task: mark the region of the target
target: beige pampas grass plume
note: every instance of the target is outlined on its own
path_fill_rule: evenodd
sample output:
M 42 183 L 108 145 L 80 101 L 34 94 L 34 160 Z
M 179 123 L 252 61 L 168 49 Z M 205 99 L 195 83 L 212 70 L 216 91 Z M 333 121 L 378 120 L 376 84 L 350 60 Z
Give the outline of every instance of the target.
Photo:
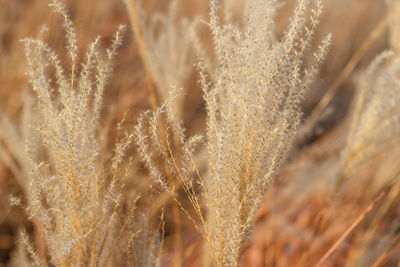
M 66 48 L 70 61 L 70 70 L 66 71 L 58 56 L 42 39 L 40 35 L 36 38 L 27 38 L 23 40 L 27 65 L 27 73 L 37 100 L 38 118 L 32 126 L 40 138 L 40 142 L 27 142 L 27 149 L 32 168 L 27 213 L 37 222 L 47 247 L 50 260 L 50 265 L 44 259 L 40 259 L 26 234 L 22 234 L 22 240 L 25 244 L 35 266 L 108 266 L 112 255 L 112 244 L 116 242 L 113 226 L 121 204 L 124 179 L 128 172 L 122 169 L 124 154 L 132 139 L 132 134 L 126 134 L 117 140 L 111 160 L 101 154 L 98 128 L 104 88 L 112 70 L 112 62 L 118 48 L 121 44 L 124 27 L 119 25 L 111 45 L 104 54 L 100 52 L 100 37 L 96 38 L 90 45 L 79 67 L 77 38 L 70 18 L 64 6 L 57 0 L 53 0 L 50 5 L 61 17 L 66 35 Z M 53 84 L 50 73 L 54 73 L 55 81 Z
M 400 85 L 399 81 L 400 69 L 400 59 L 393 51 L 385 51 L 376 57 L 370 65 L 358 79 L 358 86 L 352 111 L 351 120 L 351 125 L 346 147 L 342 153 L 338 170 L 337 177 L 333 193 L 336 194 L 349 178 L 356 176 L 361 170 L 362 165 L 378 154 L 396 147 L 399 142 L 400 130 L 400 112 L 399 107 Z
M 151 147 L 160 148 L 156 151 L 170 162 L 171 170 L 182 181 L 184 188 L 198 215 L 201 223 L 199 227 L 207 241 L 215 266 L 240 266 L 241 253 L 252 231 L 254 217 L 272 180 L 285 160 L 302 117 L 301 104 L 306 95 L 310 85 L 326 55 L 330 41 L 329 34 L 314 52 L 314 61 L 311 66 L 304 67 L 303 60 L 304 53 L 309 48 L 322 11 L 322 1 L 313 1 L 312 14 L 307 23 L 306 11 L 310 8 L 310 1 L 299 0 L 284 35 L 280 41 L 276 41 L 272 28 L 275 14 L 275 1 L 254 0 L 250 2 L 243 31 L 233 25 L 220 25 L 218 13 L 219 1 L 213 0 L 210 6 L 210 18 L 209 25 L 213 38 L 217 65 L 216 79 L 211 84 L 206 77 L 207 70 L 200 60 L 199 67 L 207 114 L 206 138 L 210 176 L 203 180 L 198 174 L 199 184 L 203 190 L 201 195 L 194 190 L 193 181 L 181 167 L 193 162 L 192 149 L 188 149 L 191 140 L 185 137 L 183 128 L 174 118 L 171 98 L 158 111 L 145 113 L 137 127 L 138 145 L 154 179 L 174 197 L 173 189 L 168 187 L 163 176 L 154 159 L 154 151 Z M 180 140 L 181 150 L 169 148 L 165 149 L 159 144 L 161 139 L 157 124 L 161 120 L 166 121 L 171 132 L 166 138 L 176 137 Z M 202 196 L 207 211 L 206 220 L 202 209 L 201 197 Z M 149 126 L 143 127 L 145 121 L 149 122 Z

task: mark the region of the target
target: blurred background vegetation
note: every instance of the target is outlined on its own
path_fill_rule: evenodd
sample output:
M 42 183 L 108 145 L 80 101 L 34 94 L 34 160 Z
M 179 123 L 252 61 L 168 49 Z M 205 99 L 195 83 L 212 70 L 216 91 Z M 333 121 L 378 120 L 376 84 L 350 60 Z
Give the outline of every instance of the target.
M 312 125 L 303 129 L 289 160 L 282 169 L 266 198 L 263 207 L 258 213 L 253 237 L 244 254 L 244 266 L 313 266 L 339 238 L 367 209 L 391 178 L 388 169 L 398 169 L 398 148 L 376 155 L 362 167 L 362 171 L 343 188 L 334 203 L 329 198 L 340 154 L 345 146 L 350 123 L 348 117 L 355 90 L 356 79 L 376 55 L 390 47 L 394 29 L 388 16 L 390 11 L 384 1 L 368 0 L 324 0 L 324 10 L 315 40 L 316 46 L 326 33 L 332 32 L 333 40 L 327 59 L 304 104 L 305 123 L 312 117 Z M 76 28 L 80 47 L 84 48 L 98 35 L 102 36 L 102 46 L 108 47 L 117 25 L 122 24 L 128 25 L 123 44 L 115 58 L 114 71 L 106 88 L 104 108 L 107 112 L 112 111 L 111 125 L 115 125 L 125 116 L 128 126 L 136 121 L 139 113 L 151 107 L 148 85 L 142 61 L 129 20 L 127 9 L 122 0 L 87 0 L 83 1 L 67 0 L 66 4 Z M 48 25 L 49 29 L 44 38 L 64 58 L 64 34 L 60 29 L 60 20 L 48 8 L 48 0 L 0 0 L 0 113 L 6 114 L 17 122 L 23 106 L 23 95 L 31 90 L 25 74 L 25 61 L 21 39 L 28 36 L 35 36 L 42 24 Z M 400 258 L 399 234 L 400 230 L 399 185 L 376 204 L 363 220 L 340 244 L 323 266 L 370 266 L 375 263 L 384 255 L 380 266 L 398 266 Z M 8 266 L 17 251 L 16 233 L 24 227 L 34 236 L 35 230 L 22 208 L 9 206 L 9 195 L 23 196 L 21 187 L 6 164 L 0 161 L 0 266 Z M 189 136 L 204 131 L 205 123 L 205 112 L 197 75 L 194 69 L 184 84 L 185 94 L 182 103 L 182 117 Z M 202 239 L 188 220 L 184 219 L 182 233 L 184 245 L 184 261 L 187 266 L 199 266 L 202 260 Z M 163 266 L 172 266 L 177 248 L 174 244 L 175 229 L 170 200 L 166 199 L 166 227 L 164 248 L 161 257 Z M 178 8 L 178 16 L 207 21 L 208 0 L 182 0 Z M 295 0 L 283 1 L 278 12 L 276 30 L 277 36 L 281 36 L 293 9 Z M 139 192 L 147 192 L 150 181 L 139 162 L 137 172 L 127 184 Z M 169 0 L 144 0 L 141 5 L 150 16 L 158 12 L 167 13 Z M 212 45 L 206 24 L 199 22 L 198 30 L 207 50 L 211 51 Z M 326 98 L 327 92 L 334 92 L 332 100 L 313 116 L 320 100 Z M 234 18 L 240 22 L 241 13 L 239 8 Z M 0 149 L 8 149 L 0 143 Z M 112 129 L 108 134 L 116 135 Z

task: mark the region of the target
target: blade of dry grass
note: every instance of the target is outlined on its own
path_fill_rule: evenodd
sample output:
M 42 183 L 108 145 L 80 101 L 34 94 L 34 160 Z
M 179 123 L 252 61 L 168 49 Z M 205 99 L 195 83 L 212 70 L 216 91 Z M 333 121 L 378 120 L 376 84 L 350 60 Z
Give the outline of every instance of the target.
M 376 267 L 383 266 L 388 255 L 390 254 L 400 241 L 400 235 L 399 233 L 391 245 L 388 250 L 386 250 L 372 266 L 372 267 Z
M 147 53 L 143 38 L 142 30 L 140 26 L 136 0 L 125 0 L 125 3 L 128 9 L 129 16 L 130 22 L 132 26 L 138 46 L 144 69 L 145 70 L 146 80 L 151 99 L 151 105 L 153 110 L 157 109 L 160 103 L 158 94 L 153 81 L 151 74 L 150 68 L 146 57 Z
M 363 213 L 359 215 L 356 219 L 339 238 L 328 250 L 320 259 L 315 266 L 317 267 L 322 265 L 336 250 L 342 243 L 356 228 L 365 218 L 377 205 L 391 190 L 400 180 L 397 180 L 386 187 L 377 195 L 364 211 Z

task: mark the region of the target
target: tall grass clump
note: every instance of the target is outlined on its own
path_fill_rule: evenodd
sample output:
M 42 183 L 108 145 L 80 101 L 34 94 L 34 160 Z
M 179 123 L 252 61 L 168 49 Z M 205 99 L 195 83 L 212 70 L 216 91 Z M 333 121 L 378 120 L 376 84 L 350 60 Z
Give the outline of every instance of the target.
M 398 104 L 400 89 L 399 79 L 400 69 L 400 57 L 396 55 L 393 51 L 385 51 L 376 57 L 370 65 L 359 78 L 358 86 L 352 111 L 350 131 L 347 140 L 347 144 L 342 153 L 338 170 L 334 192 L 335 195 L 345 183 L 352 177 L 356 177 L 364 163 L 370 160 L 375 156 L 382 152 L 389 151 L 399 143 L 400 129 L 400 112 Z
M 136 39 L 139 44 L 143 43 L 142 59 L 148 66 L 151 75 L 161 99 L 165 101 L 168 96 L 171 86 L 183 87 L 191 73 L 193 68 L 194 59 L 191 42 L 192 44 L 191 36 L 198 24 L 197 20 L 191 20 L 187 18 L 179 18 L 178 13 L 179 6 L 182 5 L 182 1 L 178 0 L 169 1 L 167 14 L 155 13 L 147 14 L 137 1 L 129 0 L 125 0 L 126 5 L 131 19 L 132 28 L 134 32 Z
M 305 51 L 311 47 L 311 42 L 322 11 L 322 3 L 318 0 L 313 1 L 312 15 L 308 24 L 306 14 L 309 9 L 309 1 L 298 0 L 293 15 L 281 41 L 274 41 L 273 24 L 275 13 L 275 1 L 254 0 L 250 2 L 243 31 L 232 25 L 220 25 L 218 13 L 219 1 L 213 0 L 210 6 L 210 20 L 208 24 L 212 33 L 217 64 L 216 80 L 210 83 L 206 76 L 207 70 L 200 59 L 198 64 L 207 112 L 206 142 L 208 153 L 209 177 L 203 179 L 197 174 L 203 193 L 196 193 L 195 185 L 186 166 L 193 166 L 193 139 L 186 139 L 183 128 L 170 107 L 174 97 L 170 98 L 158 111 L 145 113 L 137 126 L 138 145 L 152 176 L 174 197 L 173 189 L 169 187 L 155 161 L 153 146 L 170 164 L 171 172 L 180 178 L 201 222 L 200 228 L 208 244 L 215 266 L 240 266 L 241 253 L 251 233 L 255 215 L 272 180 L 287 157 L 292 142 L 302 118 L 301 104 L 327 52 L 330 41 L 329 34 L 314 52 L 314 61 L 311 66 L 305 67 L 303 61 Z M 178 138 L 180 150 L 169 146 L 171 138 Z M 159 131 L 159 121 L 166 121 L 169 131 Z M 204 200 L 207 216 L 201 209 Z M 162 146 L 160 140 L 167 140 L 166 146 Z
M 29 188 L 30 192 L 27 211 L 30 217 L 37 223 L 47 247 L 50 263 L 43 259 L 39 258 L 26 233 L 21 236 L 36 266 L 109 266 L 117 236 L 113 227 L 120 209 L 124 179 L 128 173 L 129 164 L 123 163 L 125 152 L 132 140 L 132 134 L 120 133 L 111 157 L 109 157 L 101 150 L 99 133 L 100 115 L 104 90 L 112 69 L 112 62 L 118 48 L 121 44 L 124 27 L 119 26 L 111 45 L 104 55 L 99 51 L 100 37 L 96 38 L 90 45 L 82 62 L 78 57 L 77 37 L 72 22 L 63 5 L 57 0 L 53 0 L 50 5 L 62 18 L 65 32 L 67 53 L 70 60 L 70 70 L 66 71 L 57 54 L 43 41 L 41 34 L 36 38 L 27 38 L 23 40 L 27 65 L 27 73 L 37 100 L 38 119 L 32 126 L 40 138 L 39 142 L 25 141 L 32 168 Z M 126 230 L 132 222 L 123 222 L 124 234 L 132 244 L 136 233 L 130 233 Z

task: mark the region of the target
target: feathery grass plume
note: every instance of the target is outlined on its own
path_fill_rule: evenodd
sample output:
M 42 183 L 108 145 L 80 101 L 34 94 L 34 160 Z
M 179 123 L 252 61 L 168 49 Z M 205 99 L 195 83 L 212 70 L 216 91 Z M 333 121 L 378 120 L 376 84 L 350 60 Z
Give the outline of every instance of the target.
M 24 39 L 27 73 L 37 98 L 37 108 L 39 112 L 39 121 L 33 126 L 40 136 L 43 146 L 27 141 L 27 149 L 31 160 L 32 172 L 31 182 L 29 187 L 31 198 L 28 202 L 27 210 L 30 216 L 38 221 L 48 248 L 51 264 L 55 266 L 104 266 L 109 263 L 111 255 L 110 243 L 114 242 L 113 223 L 121 202 L 124 179 L 128 172 L 122 169 L 122 163 L 125 151 L 132 140 L 132 134 L 126 134 L 116 142 L 109 169 L 102 161 L 108 160 L 100 154 L 99 140 L 97 132 L 104 88 L 112 69 L 111 63 L 122 40 L 123 26 L 119 26 L 111 45 L 104 55 L 99 52 L 100 37 L 96 38 L 89 46 L 82 64 L 78 68 L 78 52 L 76 35 L 71 20 L 64 7 L 58 0 L 53 0 L 50 5 L 63 19 L 67 43 L 67 50 L 71 63 L 71 71 L 66 74 L 57 54 L 39 37 Z M 23 235 L 23 240 L 36 264 L 42 266 L 47 264 L 36 256 L 27 236 Z M 54 86 L 50 75 L 53 71 L 56 79 Z M 46 151 L 37 157 L 36 153 L 40 149 Z
M 178 13 L 178 8 L 181 4 L 182 0 L 172 0 L 169 4 L 167 14 L 155 13 L 148 15 L 138 3 L 131 3 L 135 0 L 125 0 L 126 5 L 136 5 L 137 9 L 137 14 L 130 12 L 129 16 L 138 16 L 137 20 L 139 21 L 145 47 L 145 60 L 147 61 L 151 74 L 163 102 L 168 96 L 171 86 L 175 86 L 179 88 L 184 86 L 187 79 L 192 72 L 194 61 L 194 54 L 192 50 L 192 40 L 191 35 L 195 30 L 198 23 L 196 19 L 191 20 L 185 17 L 179 18 Z M 177 109 L 180 113 L 182 98 L 181 96 L 179 103 L 177 103 Z M 137 27 L 132 27 L 138 37 Z
M 218 1 L 214 0 L 211 4 L 209 25 L 213 36 L 218 66 L 217 80 L 212 84 L 207 82 L 206 69 L 200 60 L 199 68 L 207 111 L 207 141 L 210 178 L 199 183 L 203 186 L 207 212 L 207 224 L 204 220 L 200 205 L 199 195 L 194 192 L 179 164 L 182 157 L 188 163 L 193 162 L 193 155 L 184 148 L 178 159 L 174 151 L 159 148 L 160 138 L 157 131 L 157 121 L 163 118 L 160 114 L 167 113 L 167 125 L 178 137 L 181 146 L 186 144 L 182 126 L 169 117 L 173 115 L 165 111 L 170 109 L 172 98 L 157 111 L 144 114 L 137 127 L 138 144 L 152 175 L 164 189 L 172 193 L 157 167 L 152 150 L 168 158 L 174 174 L 181 178 L 186 192 L 200 218 L 202 224 L 202 232 L 207 241 L 216 266 L 239 266 L 242 251 L 251 231 L 255 214 L 259 207 L 272 179 L 285 159 L 300 122 L 302 114 L 300 105 L 327 52 L 330 41 L 329 34 L 314 53 L 315 58 L 311 67 L 303 69 L 303 57 L 305 50 L 309 48 L 322 10 L 322 1 L 313 1 L 316 7 L 312 11 L 310 26 L 306 26 L 306 13 L 309 3 L 305 0 L 299 0 L 287 30 L 281 41 L 274 41 L 272 29 L 275 1 L 254 0 L 250 2 L 244 31 L 232 25 L 220 26 L 218 22 Z M 149 125 L 146 133 L 143 117 L 147 120 Z
M 348 178 L 358 173 L 361 165 L 379 153 L 396 147 L 400 140 L 400 110 L 398 104 L 400 97 L 400 57 L 396 56 L 392 51 L 385 51 L 374 59 L 363 75 L 359 79 L 358 89 L 355 97 L 355 101 L 352 113 L 350 133 L 347 140 L 347 144 L 341 156 L 334 192 L 335 195 Z
M 206 182 L 207 192 L 208 224 L 214 227 L 211 231 L 213 252 L 217 266 L 235 266 L 239 264 L 241 252 L 250 233 L 255 213 L 259 207 L 272 179 L 285 159 L 302 117 L 301 104 L 317 71 L 327 52 L 330 41 L 329 34 L 314 54 L 315 58 L 312 66 L 303 70 L 302 58 L 306 49 L 310 47 L 312 38 L 322 10 L 322 1 L 313 1 L 315 5 L 311 19 L 311 25 L 307 28 L 305 13 L 308 7 L 309 1 L 299 0 L 287 29 L 281 41 L 274 42 L 271 27 L 274 17 L 274 1 L 255 0 L 250 2 L 245 31 L 240 31 L 231 25 L 219 26 L 217 14 L 218 1 L 211 1 L 210 26 L 213 35 L 219 70 L 217 81 L 211 85 L 207 84 L 203 68 L 200 67 L 202 84 L 208 114 L 207 137 L 211 178 Z M 238 207 L 234 213 L 230 207 Z
M 180 218 L 180 207 L 192 221 L 194 221 L 186 209 L 183 208 L 176 193 L 181 184 L 190 199 L 198 214 L 203 218 L 198 197 L 192 192 L 193 179 L 194 173 L 198 173 L 194 160 L 194 151 L 203 139 L 199 136 L 195 136 L 189 139 L 185 138 L 184 129 L 177 119 L 178 118 L 174 104 L 178 95 L 176 89 L 173 87 L 165 103 L 154 111 L 150 111 L 143 113 L 135 127 L 136 138 L 135 139 L 138 146 L 138 151 L 150 172 L 150 176 L 175 200 L 173 210 L 175 218 Z M 176 220 L 175 229 L 176 239 L 181 230 L 179 226 L 180 220 Z M 181 243 L 175 242 L 178 253 L 181 247 Z M 174 261 L 181 264 L 182 257 Z
M 29 173 L 32 168 L 28 153 L 27 153 L 25 145 L 25 140 L 30 140 L 35 143 L 39 142 L 36 133 L 29 126 L 39 119 L 38 112 L 33 109 L 33 98 L 28 94 L 24 94 L 23 99 L 22 111 L 20 127 L 15 126 L 8 116 L 4 114 L 0 114 L 0 144 L 2 144 L 0 151 L 0 158 L 4 164 L 8 167 L 17 180 L 23 191 L 25 196 L 29 199 L 29 189 L 30 177 Z
M 221 11 L 223 19 L 222 23 L 227 24 L 231 24 L 236 26 L 240 29 L 242 29 L 245 23 L 244 16 L 251 0 L 238 1 L 234 0 L 223 0 L 221 4 Z M 191 33 L 192 44 L 197 56 L 200 57 L 202 62 L 206 67 L 209 78 L 213 81 L 217 80 L 218 64 L 209 51 L 204 47 L 205 43 L 200 37 L 200 33 L 194 29 Z M 273 0 L 274 4 L 274 8 L 278 6 L 277 1 Z M 264 23 L 261 20 L 260 23 Z
M 175 196 L 174 188 L 168 183 L 164 168 L 175 177 L 180 178 L 184 185 L 185 190 L 193 187 L 193 177 L 197 170 L 194 160 L 194 151 L 202 141 L 202 136 L 194 136 L 188 139 L 185 137 L 184 129 L 181 124 L 177 119 L 176 112 L 173 107 L 178 95 L 178 90 L 173 87 L 165 103 L 159 107 L 156 111 L 149 111 L 142 114 L 135 127 L 136 141 L 138 149 L 142 156 L 151 175 L 162 188 L 173 196 Z M 166 122 L 167 128 L 164 132 L 160 130 L 160 121 Z M 160 156 L 163 160 L 159 161 Z

